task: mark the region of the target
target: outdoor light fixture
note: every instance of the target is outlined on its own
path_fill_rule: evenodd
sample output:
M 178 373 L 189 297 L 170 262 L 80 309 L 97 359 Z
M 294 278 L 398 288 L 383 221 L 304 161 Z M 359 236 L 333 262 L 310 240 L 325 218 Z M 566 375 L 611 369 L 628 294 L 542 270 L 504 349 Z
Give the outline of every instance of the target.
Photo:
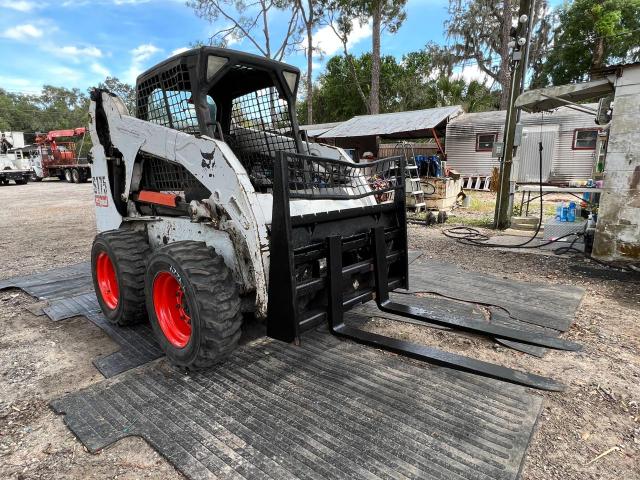
M 293 72 L 287 71 L 283 71 L 283 75 L 291 93 L 294 94 L 297 80 L 297 74 Z
M 228 62 L 227 58 L 210 55 L 207 59 L 207 72 L 206 77 L 207 81 L 212 80 L 216 73 Z

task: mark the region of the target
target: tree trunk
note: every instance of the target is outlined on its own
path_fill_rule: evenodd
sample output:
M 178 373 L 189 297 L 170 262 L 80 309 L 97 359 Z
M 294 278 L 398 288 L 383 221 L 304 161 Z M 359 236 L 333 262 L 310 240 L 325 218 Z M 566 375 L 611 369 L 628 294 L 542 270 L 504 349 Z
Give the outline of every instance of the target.
M 591 64 L 590 72 L 594 72 L 598 75 L 603 66 L 605 57 L 605 38 L 597 38 L 594 47 Z
M 509 35 L 512 24 L 513 12 L 512 0 L 504 0 L 501 36 L 500 65 L 498 76 L 498 80 L 501 86 L 500 107 L 501 111 L 508 109 L 510 90 L 510 74 L 509 69 L 510 57 L 508 44 L 511 40 Z
M 312 24 L 308 21 L 306 26 L 307 36 L 307 99 L 307 124 L 313 124 L 313 87 L 312 80 L 313 58 Z
M 379 0 L 375 2 L 373 10 L 372 41 L 372 63 L 371 80 L 370 103 L 370 114 L 376 114 L 380 113 L 380 65 L 381 61 L 380 54 L 381 17 L 382 11 L 382 0 Z

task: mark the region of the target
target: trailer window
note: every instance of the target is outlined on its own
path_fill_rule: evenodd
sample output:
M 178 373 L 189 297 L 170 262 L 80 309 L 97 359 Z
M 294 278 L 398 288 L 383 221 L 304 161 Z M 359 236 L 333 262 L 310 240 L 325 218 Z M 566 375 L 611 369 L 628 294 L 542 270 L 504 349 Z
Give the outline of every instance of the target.
M 495 132 L 490 134 L 476 134 L 476 151 L 492 151 L 494 142 L 495 143 L 497 135 Z
M 576 129 L 574 133 L 573 150 L 594 150 L 596 146 L 597 139 L 598 133 L 598 129 Z

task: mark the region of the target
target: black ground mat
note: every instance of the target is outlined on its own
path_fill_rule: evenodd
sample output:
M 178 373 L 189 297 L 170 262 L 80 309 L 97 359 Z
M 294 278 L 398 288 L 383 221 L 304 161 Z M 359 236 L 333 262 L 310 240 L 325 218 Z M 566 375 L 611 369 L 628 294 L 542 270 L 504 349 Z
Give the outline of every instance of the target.
M 429 292 L 464 301 L 495 306 L 506 310 L 512 319 L 543 327 L 566 332 L 570 326 L 584 294 L 584 288 L 568 285 L 550 285 L 516 281 L 493 276 L 478 272 L 468 271 L 452 264 L 428 260 L 423 257 L 412 263 L 410 284 L 411 292 Z
M 101 313 L 93 289 L 89 262 L 26 276 L 15 277 L 0 281 L 0 288 L 19 288 L 31 295 L 48 301 L 46 305 L 38 304 L 37 308 L 30 310 L 37 315 L 42 311 L 52 320 L 58 321 L 77 316 L 84 316 L 108 334 L 120 347 L 119 351 L 97 358 L 93 362 L 97 369 L 107 378 L 147 363 L 164 355 L 159 347 L 149 324 L 144 324 L 127 327 L 116 327 L 107 321 Z
M 156 359 L 164 355 L 156 341 L 151 326 L 147 323 L 124 327 L 117 327 L 112 324 L 99 312 L 85 314 L 86 318 L 103 330 L 120 346 L 120 350 L 96 359 L 92 362 L 103 375 L 108 378 Z
M 57 321 L 81 315 L 87 315 L 100 312 L 100 307 L 96 298 L 95 293 L 92 288 L 91 291 L 72 296 L 49 301 L 47 306 L 43 307 L 43 311 L 52 321 Z
M 47 300 L 71 296 L 87 292 L 92 290 L 91 266 L 89 262 L 84 262 L 78 264 L 54 269 L 44 272 L 24 276 L 12 277 L 4 280 L 0 280 L 0 290 L 8 288 L 19 288 L 23 290 L 27 293 L 41 300 Z
M 346 341 L 341 341 L 323 332 L 313 331 L 305 334 L 299 347 L 267 339 L 257 340 L 238 349 L 227 362 L 203 372 L 187 375 L 161 362 L 138 368 L 52 402 L 54 411 L 65 414 L 65 422 L 92 453 L 126 436 L 141 436 L 189 478 L 371 478 L 516 479 L 543 399 L 518 386 L 442 368 L 432 367 Z

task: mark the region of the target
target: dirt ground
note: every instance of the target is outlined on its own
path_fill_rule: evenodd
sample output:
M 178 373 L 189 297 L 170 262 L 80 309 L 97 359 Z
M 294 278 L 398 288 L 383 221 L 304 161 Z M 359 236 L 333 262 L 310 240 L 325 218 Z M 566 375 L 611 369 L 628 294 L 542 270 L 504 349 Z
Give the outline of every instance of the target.
M 582 353 L 550 352 L 541 360 L 506 348 L 489 341 L 406 324 L 395 325 L 392 333 L 385 321 L 374 321 L 370 328 L 399 336 L 416 339 L 452 351 L 562 379 L 568 386 L 566 393 L 535 393 L 544 396 L 543 411 L 527 453 L 522 476 L 524 480 L 551 479 L 640 479 L 640 282 L 626 274 L 602 268 L 583 259 L 465 247 L 442 235 L 442 227 L 410 226 L 410 247 L 424 250 L 426 256 L 458 264 L 464 267 L 513 280 L 579 285 L 587 291 L 567 338 L 581 342 L 585 348 Z M 130 478 L 181 478 L 180 474 L 140 438 L 127 438 L 95 455 L 89 454 L 47 405 L 50 400 L 103 379 L 90 362 L 96 356 L 116 350 L 115 344 L 100 330 L 82 317 L 55 323 L 33 315 L 24 309 L 37 301 L 17 290 L 0 291 L 0 478 Z M 87 260 L 95 231 L 91 184 L 76 185 L 53 181 L 36 184 L 0 187 L 0 279 Z M 465 213 L 466 217 L 479 217 L 487 212 Z

